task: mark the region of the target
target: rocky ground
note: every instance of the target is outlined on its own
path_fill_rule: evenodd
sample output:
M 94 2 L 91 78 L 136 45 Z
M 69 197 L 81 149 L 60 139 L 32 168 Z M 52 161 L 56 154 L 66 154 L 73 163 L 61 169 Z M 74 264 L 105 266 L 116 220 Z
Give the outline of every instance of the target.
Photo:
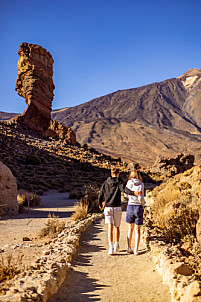
M 57 294 L 55 294 L 48 302 L 80 301 L 78 302 L 91 301 L 115 301 L 128 302 L 132 301 L 151 302 L 169 302 L 171 299 L 168 286 L 162 285 L 162 279 L 156 270 L 153 263 L 151 254 L 141 242 L 139 256 L 126 253 L 126 239 L 128 226 L 125 221 L 125 211 L 123 214 L 121 228 L 121 242 L 120 251 L 116 254 L 112 256 L 108 255 L 107 227 L 104 223 L 104 219 L 100 220 L 94 225 L 90 226 L 81 239 L 78 252 L 72 264 L 70 271 L 67 275 L 66 279 Z
M 59 189 L 63 191 L 73 191 L 80 195 L 82 187 L 89 182 L 95 182 L 100 185 L 110 172 L 109 171 L 110 167 L 116 165 L 123 172 L 127 172 L 126 164 L 122 163 L 120 159 L 113 159 L 109 156 L 99 153 L 94 149 L 88 149 L 87 146 L 72 145 L 65 141 L 41 136 L 21 126 L 14 124 L 0 122 L 0 160 L 11 169 L 12 173 L 17 179 L 18 189 L 34 190 L 41 194 L 50 189 Z

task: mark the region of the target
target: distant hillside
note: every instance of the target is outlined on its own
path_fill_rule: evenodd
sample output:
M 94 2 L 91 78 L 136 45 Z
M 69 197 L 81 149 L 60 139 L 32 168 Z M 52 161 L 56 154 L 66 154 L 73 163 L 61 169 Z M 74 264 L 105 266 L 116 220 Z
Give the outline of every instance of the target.
M 14 117 L 19 115 L 19 113 L 8 113 L 0 111 L 0 120 L 8 120 Z
M 190 152 L 196 155 L 196 162 L 201 161 L 200 151 L 201 147 L 201 69 L 192 69 L 180 77 L 171 79 L 137 88 L 118 91 L 95 99 L 91 101 L 75 107 L 59 110 L 52 113 L 52 117 L 66 125 L 70 126 L 76 133 L 78 141 L 82 144 L 86 143 L 90 146 L 115 156 L 119 156 L 128 160 L 133 160 L 141 163 L 148 164 L 153 163 L 158 155 L 167 156 L 172 156 L 179 152 Z
M 196 157 L 196 162 L 201 162 L 201 74 L 201 70 L 197 68 L 190 70 L 178 78 L 169 79 L 159 83 L 155 83 L 137 88 L 117 91 L 113 93 L 95 99 L 75 107 L 56 110 L 52 112 L 52 118 L 72 128 L 76 133 L 78 141 L 82 144 L 86 144 L 112 156 L 120 157 L 128 161 L 135 161 L 144 164 L 153 164 L 157 155 L 166 156 L 173 156 L 179 152 L 188 152 L 193 153 Z

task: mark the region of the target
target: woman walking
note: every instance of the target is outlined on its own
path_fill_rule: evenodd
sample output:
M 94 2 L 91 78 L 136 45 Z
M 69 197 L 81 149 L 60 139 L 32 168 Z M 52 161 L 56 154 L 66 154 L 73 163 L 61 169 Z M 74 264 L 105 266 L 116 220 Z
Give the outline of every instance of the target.
M 144 194 L 144 185 L 139 171 L 135 170 L 131 172 L 129 179 L 126 186 L 127 188 L 133 191 L 141 191 L 143 195 L 139 196 L 128 196 L 128 203 L 126 217 L 126 222 L 129 223 L 129 226 L 127 238 L 127 245 L 128 243 L 127 252 L 129 253 L 133 253 L 136 255 L 138 254 L 138 250 L 140 241 L 140 230 L 141 226 L 143 223 L 143 213 L 144 211 L 143 206 L 145 205 Z M 132 251 L 131 245 L 134 228 L 135 228 L 135 246 L 133 250 Z

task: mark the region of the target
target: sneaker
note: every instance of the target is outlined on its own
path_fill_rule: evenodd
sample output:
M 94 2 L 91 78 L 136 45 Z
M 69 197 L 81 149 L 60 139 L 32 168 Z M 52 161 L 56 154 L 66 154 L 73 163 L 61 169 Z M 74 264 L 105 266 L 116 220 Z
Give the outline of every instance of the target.
M 138 252 L 135 247 L 133 250 L 134 255 L 138 255 Z
M 112 255 L 113 253 L 113 249 L 114 248 L 110 247 L 109 246 L 108 255 Z
M 119 250 L 119 243 L 116 242 L 114 248 L 114 252 L 118 252 Z
M 129 247 L 128 246 L 126 252 L 131 254 L 132 253 L 133 253 L 132 249 Z

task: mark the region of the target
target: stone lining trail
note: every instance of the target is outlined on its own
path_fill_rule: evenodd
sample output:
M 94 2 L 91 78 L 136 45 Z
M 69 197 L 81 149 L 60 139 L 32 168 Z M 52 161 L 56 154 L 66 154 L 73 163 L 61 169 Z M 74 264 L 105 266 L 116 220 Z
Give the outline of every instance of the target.
M 115 255 L 109 257 L 108 252 L 107 229 L 104 223 L 104 219 L 99 220 L 88 228 L 81 238 L 77 254 L 72 264 L 71 269 L 67 273 L 66 279 L 57 293 L 48 300 L 48 302 L 84 301 L 131 302 L 171 302 L 171 296 L 169 292 L 169 287 L 162 284 L 162 278 L 157 272 L 152 259 L 152 255 L 141 242 L 139 256 L 126 253 L 126 236 L 128 226 L 125 221 L 125 212 L 123 212 L 121 227 L 121 232 L 120 251 Z

